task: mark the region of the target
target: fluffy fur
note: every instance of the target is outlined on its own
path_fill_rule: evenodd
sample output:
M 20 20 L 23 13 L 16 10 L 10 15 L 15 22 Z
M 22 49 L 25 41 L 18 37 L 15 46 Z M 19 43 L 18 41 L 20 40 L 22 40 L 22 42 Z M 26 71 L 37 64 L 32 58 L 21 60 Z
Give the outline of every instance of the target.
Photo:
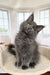
M 18 68 L 19 66 L 22 66 L 22 69 L 26 69 L 30 67 L 32 68 L 34 68 L 35 66 L 38 62 L 40 57 L 38 50 L 38 45 L 35 40 L 36 39 L 36 37 L 39 31 L 41 31 L 45 27 L 41 25 L 38 25 L 34 22 L 34 15 L 33 14 L 32 15 L 30 15 L 30 17 L 25 21 L 21 24 L 19 33 L 16 35 L 16 37 L 15 37 L 15 54 L 14 55 L 16 55 L 16 58 L 18 58 L 18 60 L 15 65 L 18 65 Z M 10 46 L 9 46 L 9 52 L 13 51 L 10 49 Z M 12 54 L 13 54 L 13 53 Z

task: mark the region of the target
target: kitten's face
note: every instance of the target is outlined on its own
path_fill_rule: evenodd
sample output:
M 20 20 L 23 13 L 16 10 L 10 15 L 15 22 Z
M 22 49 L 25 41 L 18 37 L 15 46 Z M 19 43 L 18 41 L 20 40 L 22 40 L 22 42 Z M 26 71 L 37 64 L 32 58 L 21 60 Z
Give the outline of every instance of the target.
M 37 25 L 34 21 L 34 15 L 32 14 L 28 19 L 21 24 L 20 30 L 26 33 L 27 34 L 33 35 L 34 37 L 34 39 L 39 31 L 40 31 L 45 27 L 41 25 Z

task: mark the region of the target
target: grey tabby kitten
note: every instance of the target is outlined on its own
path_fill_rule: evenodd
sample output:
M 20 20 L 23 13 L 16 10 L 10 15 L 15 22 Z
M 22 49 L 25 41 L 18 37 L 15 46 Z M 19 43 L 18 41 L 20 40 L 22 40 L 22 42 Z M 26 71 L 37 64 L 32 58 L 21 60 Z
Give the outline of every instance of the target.
M 14 46 L 13 45 L 9 45 L 8 49 L 9 47 L 9 52 L 15 55 L 16 57 L 17 59 L 18 57 L 18 61 L 14 64 L 17 65 L 18 65 L 18 67 L 22 66 L 22 69 L 26 69 L 30 67 L 33 68 L 34 68 L 37 63 L 38 63 L 40 56 L 40 55 L 38 51 L 38 45 L 35 40 L 38 33 L 40 31 L 45 27 L 41 25 L 37 25 L 34 21 L 34 16 L 32 13 L 29 18 L 22 23 L 21 24 L 19 33 L 16 35 L 15 39 L 15 51 L 12 50 L 12 49 Z

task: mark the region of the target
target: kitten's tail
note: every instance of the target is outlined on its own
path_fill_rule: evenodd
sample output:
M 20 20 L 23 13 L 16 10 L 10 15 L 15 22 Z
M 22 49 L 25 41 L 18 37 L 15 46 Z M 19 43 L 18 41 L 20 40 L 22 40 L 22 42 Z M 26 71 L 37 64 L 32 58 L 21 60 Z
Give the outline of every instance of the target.
M 16 56 L 15 47 L 13 44 L 9 44 L 8 47 L 8 52 L 9 52 L 14 55 Z

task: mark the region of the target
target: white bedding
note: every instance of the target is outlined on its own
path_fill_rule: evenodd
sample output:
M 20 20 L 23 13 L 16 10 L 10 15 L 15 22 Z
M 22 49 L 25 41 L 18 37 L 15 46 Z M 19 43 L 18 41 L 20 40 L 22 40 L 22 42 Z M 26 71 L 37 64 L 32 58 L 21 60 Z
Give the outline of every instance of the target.
M 48 71 L 49 69 L 50 71 L 50 60 L 45 57 L 46 56 L 40 55 L 40 60 L 38 64 L 37 64 L 35 68 L 31 69 L 30 68 L 26 70 L 23 70 L 14 66 L 16 60 L 15 57 L 6 50 L 2 51 L 0 53 L 0 67 L 5 71 L 11 74 L 16 75 L 39 75 Z

